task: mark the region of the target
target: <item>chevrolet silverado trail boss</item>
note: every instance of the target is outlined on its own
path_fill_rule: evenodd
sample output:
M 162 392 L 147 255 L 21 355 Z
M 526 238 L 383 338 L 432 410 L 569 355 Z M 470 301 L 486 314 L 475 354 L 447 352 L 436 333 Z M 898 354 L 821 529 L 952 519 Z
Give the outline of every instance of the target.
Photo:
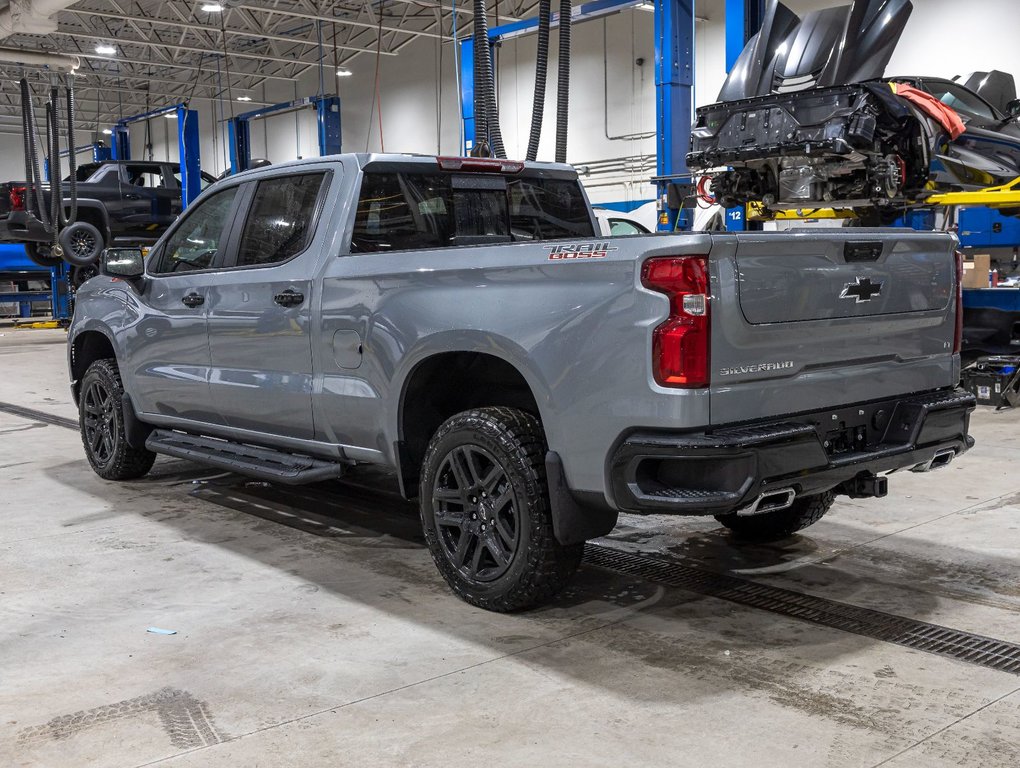
M 330 480 L 360 462 L 395 468 L 404 496 L 418 498 L 425 536 L 436 565 L 455 593 L 473 604 L 494 610 L 522 609 L 553 597 L 580 564 L 584 541 L 610 533 L 620 512 L 715 516 L 736 535 L 760 539 L 785 537 L 821 518 L 839 493 L 858 498 L 885 495 L 888 471 L 940 467 L 967 449 L 972 396 L 959 389 L 959 266 L 952 235 L 896 230 L 601 236 L 577 175 L 569 166 L 466 158 L 349 154 L 274 166 L 230 177 L 208 188 L 143 258 L 138 250 L 108 249 L 99 275 L 81 287 L 69 336 L 70 373 L 86 456 L 100 477 L 123 481 L 145 475 L 160 452 L 271 481 L 294 484 Z

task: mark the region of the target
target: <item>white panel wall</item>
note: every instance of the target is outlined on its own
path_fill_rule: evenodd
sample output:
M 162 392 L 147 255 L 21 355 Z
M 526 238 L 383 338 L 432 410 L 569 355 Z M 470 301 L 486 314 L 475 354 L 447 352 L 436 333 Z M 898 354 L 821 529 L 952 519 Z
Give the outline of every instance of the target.
M 653 14 L 640 10 L 629 10 L 606 18 L 576 25 L 574 32 L 568 161 L 579 164 L 610 165 L 617 170 L 585 177 L 594 201 L 637 200 L 651 198 L 649 160 L 654 171 L 655 139 L 623 140 L 608 137 L 655 131 Z M 1020 74 L 1020 47 L 1014 42 L 1020 24 L 1020 4 L 1013 0 L 989 0 L 968 4 L 952 0 L 915 0 L 915 10 L 889 68 L 890 73 L 921 73 L 950 76 L 980 69 L 998 68 Z M 461 150 L 461 122 L 452 43 L 422 38 L 380 63 L 382 133 L 387 151 L 454 154 Z M 532 106 L 536 37 L 531 35 L 507 41 L 498 52 L 497 71 L 502 130 L 509 155 L 520 157 L 525 153 Z M 339 84 L 344 151 L 380 151 L 379 110 L 373 110 L 375 58 L 364 53 L 347 64 L 355 76 L 335 81 L 330 67 L 326 71 L 327 91 Z M 724 0 L 697 0 L 696 61 L 696 104 L 713 102 L 724 79 Z M 313 113 L 307 110 L 252 122 L 252 155 L 278 162 L 318 153 Z M 230 116 L 230 106 L 202 100 L 194 103 L 200 114 L 202 167 L 217 175 L 228 165 L 221 108 Z M 247 95 L 273 104 L 318 92 L 318 74 L 312 69 L 295 84 L 274 81 Z M 539 157 L 547 160 L 553 157 L 556 95 L 556 30 L 552 35 L 545 127 Z M 153 157 L 177 160 L 176 122 L 158 117 L 149 123 Z M 21 142 L 19 135 L 0 134 L 0 178 L 20 178 L 24 175 Z M 797 12 L 838 4 L 838 0 L 785 0 Z M 133 157 L 144 158 L 144 124 L 131 126 Z M 250 110 L 251 105 L 234 101 L 233 113 Z M 91 138 L 81 134 L 79 143 Z

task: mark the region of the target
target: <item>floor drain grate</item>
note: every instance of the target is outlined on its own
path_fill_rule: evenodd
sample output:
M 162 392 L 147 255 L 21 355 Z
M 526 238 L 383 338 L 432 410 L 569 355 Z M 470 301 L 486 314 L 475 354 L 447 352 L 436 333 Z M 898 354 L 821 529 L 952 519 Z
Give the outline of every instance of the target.
M 5 412 L 11 415 L 22 417 L 31 420 L 63 427 L 77 431 L 79 428 L 79 424 L 77 420 L 72 419 L 29 408 L 24 407 L 2 402 L 0 402 L 0 412 Z
M 1015 674 L 1020 674 L 1020 645 L 874 610 L 847 604 L 672 562 L 589 543 L 585 549 L 585 562 L 589 565 L 710 596 L 738 604 L 792 617 L 859 635 Z

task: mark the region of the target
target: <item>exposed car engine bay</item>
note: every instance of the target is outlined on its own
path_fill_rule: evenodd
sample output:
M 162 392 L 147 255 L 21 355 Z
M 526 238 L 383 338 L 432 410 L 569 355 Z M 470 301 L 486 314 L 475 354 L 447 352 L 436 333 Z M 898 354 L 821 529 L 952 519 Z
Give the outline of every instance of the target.
M 884 78 L 883 74 L 912 9 L 910 0 L 857 0 L 849 5 L 815 11 L 799 17 L 779 1 L 769 2 L 761 30 L 747 44 L 724 83 L 717 103 L 698 109 L 687 163 L 692 172 L 708 174 L 716 200 L 725 207 L 760 201 L 766 209 L 867 208 L 880 211 L 918 205 L 934 192 L 975 189 L 1008 182 L 1020 175 L 1020 135 L 1013 77 L 1001 72 L 971 74 L 965 83 L 925 77 Z M 974 90 L 984 90 L 998 106 L 993 106 Z

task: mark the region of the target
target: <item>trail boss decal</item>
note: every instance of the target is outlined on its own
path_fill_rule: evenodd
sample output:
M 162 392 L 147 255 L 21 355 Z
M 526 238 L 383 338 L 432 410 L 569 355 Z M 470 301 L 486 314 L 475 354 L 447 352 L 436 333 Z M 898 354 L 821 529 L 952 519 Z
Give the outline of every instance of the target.
M 780 371 L 794 368 L 794 361 L 782 361 L 780 362 L 771 362 L 741 366 L 722 368 L 718 371 L 720 376 L 728 376 L 745 374 L 763 372 Z
M 550 251 L 548 260 L 570 260 L 604 258 L 612 251 L 619 250 L 608 242 L 598 242 L 594 243 L 564 244 L 543 246 Z

